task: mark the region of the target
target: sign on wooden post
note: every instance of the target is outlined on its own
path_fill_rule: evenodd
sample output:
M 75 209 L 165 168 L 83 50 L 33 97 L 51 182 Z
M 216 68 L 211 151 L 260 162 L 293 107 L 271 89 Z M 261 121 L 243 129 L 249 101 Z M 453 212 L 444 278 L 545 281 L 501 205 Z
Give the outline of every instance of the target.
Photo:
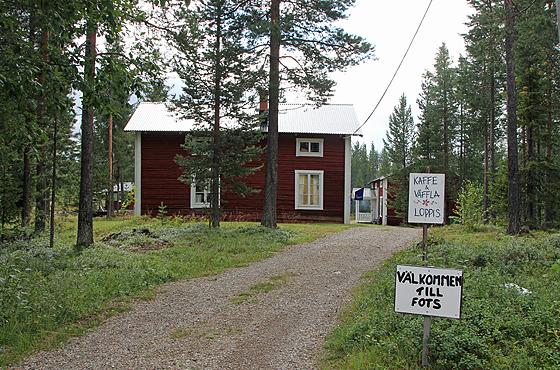
M 432 316 L 435 316 L 459 319 L 461 315 L 461 310 L 463 279 L 463 272 L 458 270 L 428 267 L 397 265 L 396 273 L 395 304 L 395 312 Z
M 444 224 L 445 174 L 417 173 L 410 173 L 409 186 L 409 196 L 408 223 Z
M 448 310 L 447 300 L 443 311 L 442 309 L 443 287 L 431 287 L 423 281 L 421 286 L 413 286 L 417 284 L 412 280 L 415 274 L 409 269 L 424 269 L 421 267 L 409 267 L 408 271 L 402 271 L 400 276 L 397 268 L 395 302 L 395 311 L 400 312 L 420 314 L 424 315 L 422 366 L 428 367 L 428 342 L 432 316 L 454 317 L 444 315 L 454 313 L 460 317 L 460 302 L 461 292 L 459 296 L 459 311 Z M 445 174 L 419 173 L 410 173 L 409 185 L 408 223 L 423 223 L 423 238 L 422 243 L 424 264 L 427 264 L 428 257 L 427 248 L 428 224 L 444 224 L 445 200 Z M 426 276 L 430 274 L 428 267 L 422 276 Z M 450 307 L 456 307 L 456 303 L 450 303 Z M 419 275 L 423 273 L 419 270 L 415 272 Z M 452 292 L 449 297 L 457 296 Z M 460 280 L 462 281 L 462 271 Z

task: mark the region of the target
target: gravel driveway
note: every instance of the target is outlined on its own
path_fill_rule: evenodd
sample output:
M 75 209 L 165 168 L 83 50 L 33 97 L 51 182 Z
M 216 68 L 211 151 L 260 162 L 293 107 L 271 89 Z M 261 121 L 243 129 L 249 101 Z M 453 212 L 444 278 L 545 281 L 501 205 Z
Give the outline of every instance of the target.
M 113 317 L 98 328 L 81 337 L 72 339 L 63 347 L 54 351 L 37 353 L 20 366 L 24 368 L 59 369 L 105 369 L 109 368 L 136 369 L 176 368 L 185 369 L 309 369 L 316 368 L 325 338 L 336 323 L 339 311 L 350 299 L 351 288 L 359 283 L 360 277 L 394 252 L 421 238 L 421 229 L 382 227 L 357 227 L 307 244 L 292 246 L 270 258 L 245 267 L 228 270 L 216 276 L 180 281 L 162 286 L 152 301 L 136 303 L 131 311 Z M 249 289 L 256 284 L 274 282 L 271 291 Z

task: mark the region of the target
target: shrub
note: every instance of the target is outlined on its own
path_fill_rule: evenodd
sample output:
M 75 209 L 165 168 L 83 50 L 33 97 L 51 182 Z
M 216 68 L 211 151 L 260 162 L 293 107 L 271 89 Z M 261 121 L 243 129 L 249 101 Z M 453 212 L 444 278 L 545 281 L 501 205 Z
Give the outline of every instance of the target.
M 458 195 L 456 212 L 460 219 L 461 224 L 471 228 L 483 223 L 483 194 L 482 185 L 466 181 Z
M 558 235 L 533 239 L 527 238 L 506 238 L 480 241 L 480 234 L 455 226 L 452 231 L 465 234 L 463 240 L 454 242 L 436 237 L 449 232 L 433 232 L 436 236 L 430 245 L 430 265 L 462 269 L 464 273 L 462 316 L 460 320 L 433 318 L 430 345 L 430 369 L 557 369 L 560 364 L 560 239 Z M 359 289 L 351 310 L 344 316 L 342 324 L 333 333 L 328 341 L 329 358 L 326 368 L 362 368 L 385 369 L 419 368 L 422 336 L 421 316 L 396 314 L 394 310 L 394 273 L 396 264 L 419 264 L 418 250 L 410 249 L 399 254 L 368 275 L 367 283 Z

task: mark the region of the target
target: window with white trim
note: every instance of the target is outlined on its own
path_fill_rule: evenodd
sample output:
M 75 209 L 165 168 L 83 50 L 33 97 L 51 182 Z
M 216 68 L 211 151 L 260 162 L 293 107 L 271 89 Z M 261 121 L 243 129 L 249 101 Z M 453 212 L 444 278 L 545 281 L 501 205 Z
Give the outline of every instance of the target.
M 321 138 L 296 138 L 296 156 L 308 156 L 323 157 L 323 143 L 325 141 Z
M 197 184 L 194 180 L 191 185 L 191 208 L 205 208 L 210 207 L 210 197 L 211 193 L 209 187 L 205 184 Z
M 295 170 L 295 209 L 323 210 L 323 179 L 324 171 L 320 170 Z
M 191 183 L 190 199 L 190 203 L 191 209 L 198 208 L 207 208 L 211 206 L 211 195 L 212 195 L 211 191 L 210 184 L 202 183 L 197 183 L 194 177 Z

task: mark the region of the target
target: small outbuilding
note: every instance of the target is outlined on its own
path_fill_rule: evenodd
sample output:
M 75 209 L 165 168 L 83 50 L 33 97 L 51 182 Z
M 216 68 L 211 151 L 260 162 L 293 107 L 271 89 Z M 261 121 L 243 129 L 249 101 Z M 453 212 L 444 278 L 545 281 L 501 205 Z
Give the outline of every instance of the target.
M 372 206 L 373 194 L 372 190 L 368 187 L 362 188 L 353 188 L 353 198 L 355 202 L 355 219 L 357 223 L 374 223 L 373 214 L 371 206 Z
M 390 225 L 397 226 L 403 223 L 404 219 L 397 214 L 395 209 L 391 205 L 392 201 L 394 201 L 395 193 L 394 189 L 396 188 L 397 184 L 393 181 L 391 181 L 391 175 L 383 176 L 373 180 L 369 184 L 372 192 L 371 207 L 371 211 L 374 224 L 375 223 L 383 225 Z

